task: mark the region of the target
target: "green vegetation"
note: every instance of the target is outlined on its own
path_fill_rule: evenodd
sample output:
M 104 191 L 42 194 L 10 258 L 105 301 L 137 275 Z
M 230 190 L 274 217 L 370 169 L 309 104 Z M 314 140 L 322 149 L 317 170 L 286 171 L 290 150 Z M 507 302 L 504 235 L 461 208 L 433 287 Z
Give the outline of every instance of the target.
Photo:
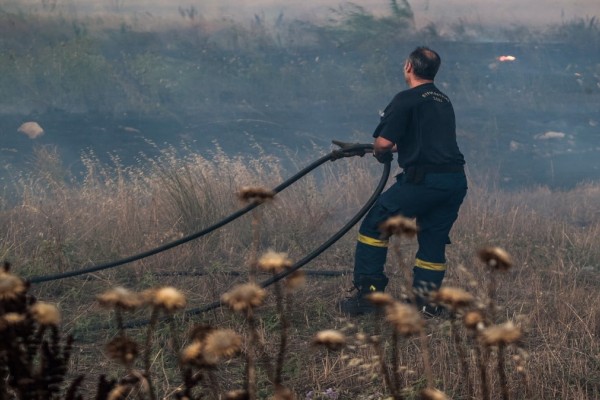
M 404 55 L 417 43 L 430 44 L 441 50 L 451 67 L 454 57 L 468 60 L 467 71 L 461 71 L 465 92 L 478 92 L 491 59 L 474 60 L 470 47 L 485 37 L 498 42 L 520 42 L 530 53 L 527 58 L 538 58 L 546 73 L 564 69 L 564 57 L 555 57 L 538 44 L 561 42 L 572 52 L 585 49 L 584 58 L 570 60 L 570 64 L 576 64 L 599 51 L 599 26 L 595 19 L 576 21 L 541 32 L 528 31 L 521 27 L 506 28 L 504 32 L 487 32 L 485 27 L 464 25 L 454 27 L 442 36 L 433 25 L 420 31 L 415 31 L 411 8 L 406 1 L 391 1 L 389 16 L 375 17 L 358 6 L 348 5 L 332 11 L 331 23 L 322 26 L 306 21 L 288 21 L 283 16 L 272 22 L 258 16 L 248 25 L 231 21 L 213 22 L 183 15 L 179 23 L 161 24 L 159 19 L 126 16 L 118 13 L 92 18 L 72 16 L 63 12 L 44 10 L 30 14 L 0 11 L 0 26 L 3 48 L 0 58 L 0 111 L 24 113 L 54 111 L 144 115 L 187 116 L 200 112 L 225 114 L 224 109 L 249 104 L 260 109 L 265 104 L 287 107 L 324 101 L 358 109 L 366 104 L 382 104 L 381 94 L 391 95 L 390 87 L 396 88 L 402 83 L 399 71 Z M 531 86 L 542 95 L 553 87 L 525 81 L 519 87 Z M 461 76 L 446 75 L 444 79 L 453 82 Z M 596 73 L 593 63 L 588 72 L 580 69 L 579 73 Z M 517 79 L 530 79 L 525 71 Z M 454 74 L 449 67 L 446 74 Z

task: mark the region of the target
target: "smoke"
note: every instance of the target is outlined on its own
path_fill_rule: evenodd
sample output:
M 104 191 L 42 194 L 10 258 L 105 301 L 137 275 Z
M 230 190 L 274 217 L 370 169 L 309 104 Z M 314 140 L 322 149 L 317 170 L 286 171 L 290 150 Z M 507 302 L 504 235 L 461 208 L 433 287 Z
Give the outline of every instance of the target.
M 116 154 L 124 163 L 136 161 L 138 153 L 153 154 L 148 142 L 178 145 L 182 140 L 206 151 L 216 142 L 228 153 L 247 152 L 259 147 L 267 154 L 294 152 L 304 159 L 329 146 L 332 139 L 367 143 L 379 118 L 377 113 L 404 85 L 401 72 L 403 59 L 414 46 L 427 42 L 441 54 L 443 62 L 436 83 L 451 97 L 456 109 L 461 145 L 472 170 L 495 169 L 505 182 L 519 184 L 546 183 L 560 185 L 600 176 L 597 110 L 600 106 L 600 56 L 597 30 L 598 0 L 584 0 L 562 4 L 556 0 L 511 1 L 441 0 L 409 1 L 418 31 L 409 39 L 397 41 L 402 25 L 384 25 L 370 16 L 391 16 L 390 0 L 364 0 L 346 4 L 336 0 L 294 1 L 184 0 L 5 0 L 0 10 L 19 9 L 26 18 L 7 18 L 6 39 L 5 65 L 28 65 L 31 70 L 5 69 L 4 101 L 0 101 L 0 132 L 12 132 L 0 142 L 0 150 L 7 162 L 20 161 L 33 142 L 16 131 L 25 121 L 39 122 L 46 134 L 34 143 L 58 145 L 68 164 L 77 162 L 82 151 L 93 150 L 97 155 Z M 298 21 L 328 21 L 340 7 L 365 12 L 362 17 L 328 30 Z M 537 24 L 541 28 L 555 24 L 546 41 L 530 40 Z M 53 15 L 59 22 L 64 16 L 73 18 L 74 24 L 51 24 Z M 579 16 L 582 23 L 568 23 Z M 223 29 L 214 26 L 224 19 Z M 78 40 L 87 35 L 96 40 Z M 162 29 L 169 20 L 169 29 Z
M 186 1 L 160 0 L 61 0 L 50 1 L 30 0 L 7 0 L 7 4 L 17 5 L 23 7 L 41 7 L 42 3 L 53 4 L 57 7 L 84 14 L 104 13 L 117 11 L 135 14 L 151 14 L 158 17 L 171 18 L 178 18 L 178 8 L 193 8 L 205 19 L 231 18 L 238 20 L 246 20 L 256 14 L 268 17 L 283 14 L 290 18 L 318 20 L 328 18 L 329 10 L 338 8 L 345 4 L 354 4 L 376 15 L 389 14 L 390 0 L 360 0 L 348 2 L 339 0 L 253 0 L 249 1 L 233 0 L 198 0 Z M 470 0 L 409 0 L 418 28 L 431 24 L 437 25 L 462 21 L 503 26 L 524 25 L 531 27 L 564 22 L 577 18 L 597 16 L 600 12 L 600 3 L 596 0 L 565 1 L 561 0 L 498 0 L 492 1 Z

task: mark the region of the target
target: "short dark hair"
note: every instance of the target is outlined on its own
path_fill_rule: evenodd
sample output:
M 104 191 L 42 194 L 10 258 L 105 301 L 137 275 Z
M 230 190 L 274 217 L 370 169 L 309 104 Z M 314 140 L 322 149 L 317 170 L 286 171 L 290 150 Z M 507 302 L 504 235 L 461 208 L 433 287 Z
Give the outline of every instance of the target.
M 421 46 L 412 51 L 407 59 L 411 64 L 415 75 L 423 79 L 433 80 L 439 69 L 441 62 L 439 54 L 427 47 Z

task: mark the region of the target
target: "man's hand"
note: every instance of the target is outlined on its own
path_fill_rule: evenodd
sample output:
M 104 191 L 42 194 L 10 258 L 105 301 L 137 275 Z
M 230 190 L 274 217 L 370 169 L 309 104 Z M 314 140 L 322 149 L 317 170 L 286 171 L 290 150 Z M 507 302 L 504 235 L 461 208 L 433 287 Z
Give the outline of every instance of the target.
M 388 150 L 389 151 L 379 152 L 375 152 L 373 153 L 375 157 L 378 161 L 379 162 L 384 164 L 393 160 L 393 156 L 392 152 Z

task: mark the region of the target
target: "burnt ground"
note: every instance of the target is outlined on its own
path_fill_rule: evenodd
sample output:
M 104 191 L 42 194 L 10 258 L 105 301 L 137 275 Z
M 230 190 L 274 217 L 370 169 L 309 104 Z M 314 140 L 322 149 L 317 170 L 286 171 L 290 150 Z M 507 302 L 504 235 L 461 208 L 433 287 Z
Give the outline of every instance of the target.
M 481 172 L 495 179 L 495 183 L 508 188 L 519 188 L 535 185 L 563 188 L 572 187 L 580 182 L 600 180 L 600 57 L 562 44 L 525 44 L 490 43 L 468 44 L 445 43 L 442 47 L 445 58 L 444 69 L 435 81 L 452 99 L 456 109 L 459 140 L 471 171 Z M 141 153 L 152 156 L 167 145 L 180 146 L 184 143 L 194 151 L 205 152 L 215 151 L 215 142 L 229 154 L 258 154 L 257 145 L 266 153 L 285 158 L 289 152 L 308 162 L 315 158 L 315 150 L 327 151 L 332 139 L 363 142 L 370 142 L 370 133 L 378 121 L 377 110 L 382 109 L 396 91 L 403 88 L 399 80 L 398 86 L 382 94 L 380 104 L 360 102 L 360 95 L 348 99 L 347 104 L 323 99 L 317 101 L 290 99 L 273 99 L 271 105 L 264 105 L 264 97 L 254 103 L 251 99 L 240 102 L 229 94 L 211 110 L 203 110 L 193 114 L 159 117 L 124 114 L 120 116 L 52 110 L 41 114 L 15 115 L 4 114 L 0 119 L 0 151 L 3 175 L 29 167 L 35 146 L 54 145 L 68 170 L 76 177 L 81 171 L 81 153 L 92 150 L 100 160 L 109 161 L 109 155 L 117 156 L 124 165 L 138 162 Z M 16 132 L 20 124 L 31 120 L 39 122 L 47 133 L 34 141 Z M 512 54 L 518 58 L 513 62 L 499 63 L 497 55 Z

